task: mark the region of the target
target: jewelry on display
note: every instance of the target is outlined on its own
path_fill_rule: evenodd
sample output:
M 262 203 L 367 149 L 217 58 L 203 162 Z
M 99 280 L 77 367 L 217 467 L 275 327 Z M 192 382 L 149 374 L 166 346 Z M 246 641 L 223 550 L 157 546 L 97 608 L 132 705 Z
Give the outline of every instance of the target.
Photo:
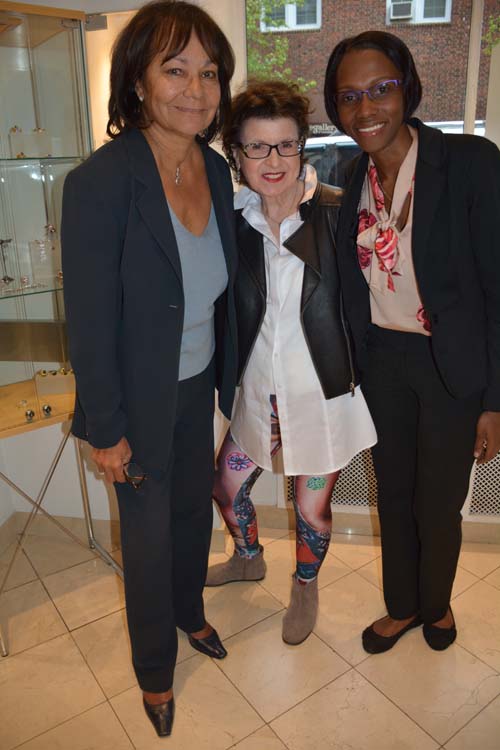
M 46 369 L 41 369 L 38 374 L 42 377 L 46 377 L 48 373 Z
M 2 268 L 3 275 L 1 279 L 2 282 L 7 285 L 14 281 L 14 278 L 9 276 L 7 269 L 5 253 L 5 246 L 11 243 L 13 239 L 0 239 L 0 257 Z
M 29 422 L 31 422 L 35 416 L 35 412 L 31 409 L 27 409 L 25 413 L 26 420 Z
M 49 404 L 45 404 L 42 406 L 42 410 L 45 416 L 47 417 L 51 415 L 52 409 L 50 405 Z

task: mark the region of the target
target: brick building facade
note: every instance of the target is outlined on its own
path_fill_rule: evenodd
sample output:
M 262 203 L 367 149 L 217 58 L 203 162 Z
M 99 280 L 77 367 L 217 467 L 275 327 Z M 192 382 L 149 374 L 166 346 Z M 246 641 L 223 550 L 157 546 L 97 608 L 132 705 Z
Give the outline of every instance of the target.
M 322 88 L 325 68 L 329 56 L 335 44 L 343 38 L 370 29 L 386 30 L 400 36 L 408 45 L 414 57 L 422 81 L 424 94 L 417 114 L 425 121 L 463 120 L 472 0 L 452 0 L 451 19 L 449 23 L 410 24 L 402 22 L 386 24 L 386 0 L 368 0 L 362 3 L 351 0 L 322 0 L 321 29 L 315 30 L 286 32 L 289 42 L 289 64 L 294 74 L 318 83 L 317 89 L 309 92 L 314 109 L 310 123 L 327 123 L 328 119 L 324 110 Z M 484 119 L 485 115 L 490 57 L 482 53 L 476 119 Z M 500 13 L 500 0 L 485 0 L 485 24 L 490 15 Z

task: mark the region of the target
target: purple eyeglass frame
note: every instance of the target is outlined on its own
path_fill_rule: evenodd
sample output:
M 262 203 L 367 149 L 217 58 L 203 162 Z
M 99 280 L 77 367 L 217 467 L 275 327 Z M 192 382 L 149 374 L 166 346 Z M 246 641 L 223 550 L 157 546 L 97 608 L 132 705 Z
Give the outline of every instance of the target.
M 355 89 L 338 92 L 334 94 L 334 99 L 337 105 L 342 104 L 340 97 L 344 96 L 348 94 L 352 94 L 356 96 L 356 101 L 351 104 L 359 104 L 362 99 L 362 95 L 366 94 L 371 101 L 376 101 L 378 97 L 374 97 L 371 92 L 378 87 L 388 83 L 394 83 L 398 88 L 402 83 L 402 79 L 386 79 L 375 84 L 368 89 L 364 90 L 359 90 Z

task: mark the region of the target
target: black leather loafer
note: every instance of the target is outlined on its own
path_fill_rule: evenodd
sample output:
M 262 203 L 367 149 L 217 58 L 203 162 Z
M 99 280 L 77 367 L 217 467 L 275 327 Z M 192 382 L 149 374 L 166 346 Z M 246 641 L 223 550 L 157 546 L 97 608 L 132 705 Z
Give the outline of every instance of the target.
M 192 635 L 188 634 L 188 639 L 190 644 L 193 648 L 206 655 L 218 659 L 222 659 L 227 656 L 227 652 L 222 643 L 217 633 L 214 629 L 210 635 L 204 638 L 195 639 Z
M 456 639 L 457 633 L 455 621 L 453 613 L 450 606 L 450 612 L 453 619 L 453 625 L 449 628 L 443 628 L 432 625 L 423 624 L 423 634 L 427 643 L 432 650 L 442 651 L 448 648 Z
M 173 724 L 175 709 L 175 704 L 173 696 L 169 701 L 157 705 L 149 704 L 143 697 L 143 703 L 145 711 L 152 723 L 159 737 L 169 736 L 171 733 Z
M 362 641 L 363 647 L 368 653 L 373 654 L 383 653 L 391 649 L 405 633 L 412 629 L 421 625 L 423 621 L 417 616 L 396 634 L 392 636 L 383 636 L 375 632 L 373 628 L 373 623 L 362 632 Z

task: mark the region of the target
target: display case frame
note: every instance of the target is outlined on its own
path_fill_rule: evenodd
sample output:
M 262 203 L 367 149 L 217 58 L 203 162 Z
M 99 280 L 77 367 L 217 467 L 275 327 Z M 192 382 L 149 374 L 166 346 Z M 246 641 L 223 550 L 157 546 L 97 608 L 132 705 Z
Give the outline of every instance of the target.
M 0 1 L 0 99 L 4 104 L 0 118 L 0 438 L 35 428 L 41 423 L 52 424 L 71 414 L 74 404 L 74 378 L 70 367 L 65 328 L 63 286 L 59 237 L 63 185 L 66 174 L 90 154 L 92 147 L 86 71 L 84 28 L 85 15 L 79 11 Z

